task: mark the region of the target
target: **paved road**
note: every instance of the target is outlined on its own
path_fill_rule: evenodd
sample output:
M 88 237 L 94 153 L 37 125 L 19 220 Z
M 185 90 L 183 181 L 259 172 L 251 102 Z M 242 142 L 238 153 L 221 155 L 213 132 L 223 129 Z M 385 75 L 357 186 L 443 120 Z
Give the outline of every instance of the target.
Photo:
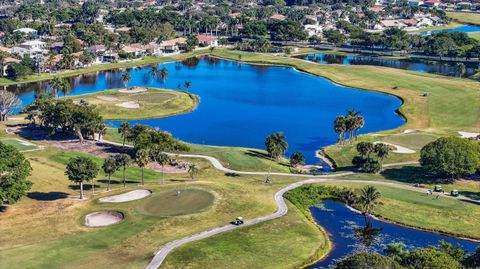
M 203 239 L 228 231 L 242 227 L 249 226 L 284 216 L 288 211 L 288 209 L 283 196 L 286 192 L 306 184 L 319 183 L 365 183 L 369 184 L 390 186 L 414 191 L 425 192 L 425 189 L 399 183 L 375 181 L 363 180 L 347 180 L 327 178 L 315 178 L 297 182 L 287 186 L 275 193 L 274 198 L 278 208 L 277 211 L 269 215 L 245 221 L 244 225 L 236 226 L 231 224 L 219 227 L 203 232 L 170 242 L 163 246 L 159 250 L 146 268 L 147 269 L 155 269 L 159 267 L 170 252 L 176 248 L 185 244 Z M 466 200 L 478 203 L 480 203 L 480 201 L 475 200 L 462 196 L 457 198 L 459 199 Z

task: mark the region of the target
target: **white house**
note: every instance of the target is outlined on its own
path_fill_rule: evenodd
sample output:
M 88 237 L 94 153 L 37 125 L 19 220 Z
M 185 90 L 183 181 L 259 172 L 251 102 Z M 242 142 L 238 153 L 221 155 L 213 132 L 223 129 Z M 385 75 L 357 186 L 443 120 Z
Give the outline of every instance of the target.
M 319 25 L 308 24 L 303 26 L 305 30 L 308 34 L 308 36 L 321 36 L 322 34 L 323 27 Z
M 18 32 L 23 34 L 26 35 L 31 35 L 36 36 L 38 32 L 37 31 L 37 30 L 30 28 L 20 28 L 15 30 L 12 32 L 16 33 Z
M 46 45 L 46 43 L 38 40 L 31 40 L 33 41 L 28 41 L 21 44 L 17 47 L 13 47 L 11 51 L 12 54 L 16 54 L 23 58 L 24 57 L 28 55 L 29 57 L 34 58 L 41 56 L 47 52 L 45 49 Z

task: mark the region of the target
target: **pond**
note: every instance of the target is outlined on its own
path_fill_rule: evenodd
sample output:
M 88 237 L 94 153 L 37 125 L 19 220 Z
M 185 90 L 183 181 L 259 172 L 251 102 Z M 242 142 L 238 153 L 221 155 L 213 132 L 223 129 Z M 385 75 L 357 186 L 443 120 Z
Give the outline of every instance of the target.
M 460 32 L 471 33 L 480 32 L 480 26 L 474 25 L 464 25 L 453 28 L 442 30 L 436 30 L 420 32 L 420 34 L 424 36 L 427 35 L 431 35 L 431 34 L 445 31 L 448 32 L 452 32 L 456 31 Z
M 316 222 L 328 232 L 334 245 L 332 250 L 325 259 L 307 268 L 330 268 L 337 261 L 347 256 L 360 252 L 377 252 L 381 254 L 384 248 L 388 245 L 395 242 L 403 242 L 409 250 L 426 247 L 430 245 L 438 246 L 440 239 L 455 245 L 459 243 L 465 251 L 470 253 L 475 251 L 480 244 L 471 241 L 459 239 L 429 232 L 422 231 L 390 223 L 383 222 L 369 217 L 374 229 L 379 229 L 378 233 L 372 233 L 368 236 L 360 237 L 357 232 L 360 228 L 365 227 L 365 221 L 363 215 L 353 211 L 346 207 L 343 203 L 335 201 L 328 200 L 322 202 L 320 206 L 310 208 L 311 212 Z
M 431 61 L 429 62 L 420 60 L 406 59 L 390 59 L 378 57 L 345 55 L 331 54 L 316 53 L 298 56 L 295 57 L 321 64 L 332 64 L 355 65 L 366 65 L 381 66 L 414 71 L 431 73 L 454 76 L 458 75 L 457 67 L 451 62 L 437 62 Z M 466 64 L 465 76 L 469 76 L 475 74 L 475 70 L 478 66 L 478 64 Z
M 274 132 L 281 131 L 285 133 L 289 147 L 288 155 L 294 151 L 302 151 L 310 164 L 319 162 L 314 153 L 318 149 L 336 142 L 337 136 L 333 129 L 333 121 L 337 115 L 344 114 L 350 109 L 358 110 L 365 118 L 366 123 L 361 133 L 373 132 L 400 127 L 405 121 L 396 111 L 402 103 L 400 99 L 392 96 L 340 86 L 324 78 L 301 73 L 286 67 L 273 67 L 250 65 L 207 57 L 198 59 L 194 58 L 187 61 L 162 64 L 159 68 L 166 67 L 169 71 L 169 75 L 165 83 L 150 79 L 149 74 L 151 67 L 141 67 L 130 70 L 131 80 L 128 85 L 133 86 L 158 87 L 176 89 L 178 84 L 182 84 L 186 81 L 191 81 L 192 85 L 190 91 L 200 96 L 201 100 L 197 109 L 190 113 L 161 119 L 135 120 L 130 122 L 150 125 L 172 133 L 176 137 L 185 141 L 200 144 L 264 148 L 264 138 Z M 122 71 L 105 71 L 71 78 L 72 88 L 70 95 L 95 92 L 107 89 L 124 87 L 121 81 Z M 35 92 L 45 91 L 46 82 L 9 87 L 19 93 L 24 105 L 33 101 Z M 118 126 L 121 122 L 107 122 L 112 126 Z

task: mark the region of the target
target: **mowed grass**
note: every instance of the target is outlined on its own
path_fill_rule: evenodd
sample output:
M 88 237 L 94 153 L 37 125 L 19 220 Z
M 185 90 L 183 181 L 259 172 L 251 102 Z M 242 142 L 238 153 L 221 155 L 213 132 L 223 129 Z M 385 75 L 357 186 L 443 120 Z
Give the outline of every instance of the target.
M 102 172 L 97 179 L 97 196 L 93 198 L 88 183 L 86 187 L 86 194 L 89 199 L 84 201 L 77 201 L 78 189 L 64 175 L 65 163 L 69 158 L 84 154 L 65 151 L 49 147 L 42 151 L 25 153 L 34 170 L 30 179 L 35 183 L 29 195 L 0 215 L 0 250 L 1 268 L 144 268 L 159 247 L 173 240 L 229 223 L 235 216 L 242 216 L 249 219 L 273 213 L 276 209 L 272 195 L 280 188 L 295 181 L 295 178 L 273 177 L 273 185 L 264 185 L 262 176 L 250 176 L 228 177 L 212 168 L 208 162 L 189 158 L 202 168 L 195 181 L 190 180 L 188 174 L 166 174 L 165 185 L 160 184 L 160 173 L 146 170 L 147 188 L 155 193 L 165 191 L 174 193 L 178 190 L 199 189 L 214 194 L 216 198 L 214 203 L 188 215 L 161 217 L 142 214 L 138 209 L 145 200 L 116 204 L 98 203 L 96 199 L 129 191 L 137 188 L 140 181 L 140 169 L 133 167 L 127 170 L 127 188 L 121 188 L 121 172 L 114 174 L 113 191 L 105 192 L 106 184 L 106 177 Z M 101 210 L 116 210 L 125 214 L 125 220 L 119 224 L 103 228 L 88 228 L 83 225 L 85 214 Z M 305 245 L 314 246 L 313 250 L 318 250 L 325 242 L 316 240 L 311 234 L 295 233 L 281 235 L 271 234 L 272 245 L 286 240 L 290 241 L 293 249 L 301 250 Z M 298 213 L 298 218 L 292 217 L 299 230 L 309 229 L 312 225 Z M 289 257 L 283 257 L 278 263 L 278 267 L 286 258 L 292 262 L 301 260 L 292 252 Z M 309 258 L 314 251 L 310 250 L 301 257 Z M 90 155 L 93 160 L 98 163 L 100 159 Z M 238 259 L 251 259 L 239 255 Z M 262 229 L 261 234 L 269 238 Z M 313 230 L 320 234 L 321 230 Z M 284 224 L 276 224 L 280 227 Z
M 134 93 L 123 93 L 116 89 L 103 91 L 91 94 L 88 94 L 72 97 L 73 100 L 78 101 L 82 99 L 88 101 L 88 103 L 96 106 L 102 116 L 107 120 L 125 120 L 134 119 L 161 118 L 191 111 L 197 106 L 199 100 L 197 96 L 185 92 L 162 89 L 150 88 L 146 92 Z M 116 105 L 131 101 L 139 103 L 139 109 L 121 107 Z M 105 97 L 118 99 L 118 101 L 113 99 L 105 100 Z
M 425 192 L 420 192 L 391 187 L 372 184 L 381 194 L 380 203 L 374 208 L 374 214 L 382 218 L 410 226 L 434 231 L 443 232 L 455 235 L 480 239 L 480 229 L 478 229 L 480 222 L 480 206 L 475 204 L 448 197 L 441 197 L 437 199 L 435 195 L 429 195 Z M 345 183 L 327 183 L 328 185 L 343 186 L 354 188 L 361 188 L 367 184 Z
M 175 250 L 168 256 L 160 268 L 299 268 L 303 265 L 316 260 L 326 254 L 325 250 L 329 249 L 330 245 L 326 233 L 320 232 L 318 227 L 307 219 L 295 206 L 287 202 L 289 210 L 288 214 L 280 218 L 237 230 L 224 233 L 203 240 L 190 243 Z
M 460 23 L 467 24 L 471 24 L 480 25 L 480 14 L 478 13 L 457 12 L 456 12 L 455 12 L 450 11 L 446 12 L 447 16 Z
M 213 204 L 215 198 L 214 195 L 205 190 L 195 189 L 186 189 L 179 187 L 181 188 L 173 189 L 166 191 L 156 192 L 150 197 L 141 202 L 138 208 L 138 212 L 151 216 L 173 216 L 190 214 L 204 210 Z
M 0 142 L 6 145 L 9 145 L 14 147 L 18 150 L 20 151 L 24 151 L 36 149 L 38 148 L 37 146 L 29 142 L 17 139 L 11 138 L 6 138 L 4 139 L 0 139 Z
M 205 155 L 218 159 L 222 164 L 224 166 L 231 169 L 241 171 L 268 171 L 270 164 L 270 159 L 266 151 L 258 149 L 235 147 L 214 146 L 193 144 L 189 144 L 190 151 L 183 153 Z M 272 166 L 272 171 L 279 172 L 290 172 L 290 167 L 287 159 L 282 159 L 279 161 L 275 161 Z M 104 139 L 122 144 L 123 140 L 116 128 L 108 128 Z

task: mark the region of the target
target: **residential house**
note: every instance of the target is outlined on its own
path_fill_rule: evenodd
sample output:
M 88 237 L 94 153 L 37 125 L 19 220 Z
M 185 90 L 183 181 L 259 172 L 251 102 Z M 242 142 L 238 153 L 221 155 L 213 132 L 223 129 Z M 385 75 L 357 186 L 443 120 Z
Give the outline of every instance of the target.
M 180 50 L 180 46 L 186 43 L 187 39 L 182 37 L 173 39 L 170 40 L 162 41 L 160 45 L 160 48 L 163 52 L 168 53 L 177 52 Z
M 133 56 L 134 57 L 139 57 L 145 54 L 146 53 L 146 49 L 142 48 L 135 47 L 131 46 L 125 46 L 120 50 L 125 53 Z
M 196 37 L 200 45 L 206 46 L 217 47 L 218 45 L 218 38 L 216 37 L 204 35 L 197 35 L 197 37 Z
M 279 14 L 275 14 L 271 16 L 270 15 L 270 19 L 274 20 L 283 21 L 286 19 L 286 16 Z
M 37 40 L 31 40 L 33 41 L 28 41 L 21 44 L 17 47 L 12 48 L 12 49 L 11 53 L 14 54 L 18 55 L 23 58 L 24 57 L 28 55 L 28 56 L 32 58 L 36 58 L 42 56 L 48 51 L 45 50 L 46 44 L 47 43 Z
M 9 65 L 13 63 L 21 63 L 21 60 L 10 57 L 6 57 L 3 62 L 3 68 L 2 72 L 3 76 L 7 76 L 6 71 Z
M 20 33 L 25 36 L 32 38 L 36 38 L 38 35 L 38 31 L 34 29 L 30 28 L 20 28 L 13 31 L 15 33 Z

